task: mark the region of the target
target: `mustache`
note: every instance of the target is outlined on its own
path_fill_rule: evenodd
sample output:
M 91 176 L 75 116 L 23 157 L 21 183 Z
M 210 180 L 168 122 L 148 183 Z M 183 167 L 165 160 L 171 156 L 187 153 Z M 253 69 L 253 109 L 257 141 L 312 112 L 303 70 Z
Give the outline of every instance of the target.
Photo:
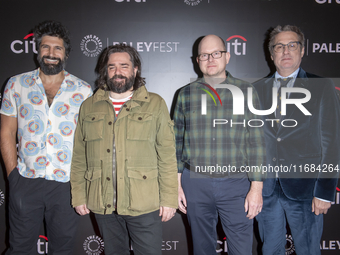
M 46 56 L 44 56 L 43 55 L 42 60 L 46 59 L 53 60 L 59 60 L 57 61 L 61 62 L 61 59 L 56 57 Z
M 120 75 L 114 75 L 111 79 L 111 80 L 118 79 L 125 79 L 126 82 L 127 78 L 128 77 L 118 74 Z

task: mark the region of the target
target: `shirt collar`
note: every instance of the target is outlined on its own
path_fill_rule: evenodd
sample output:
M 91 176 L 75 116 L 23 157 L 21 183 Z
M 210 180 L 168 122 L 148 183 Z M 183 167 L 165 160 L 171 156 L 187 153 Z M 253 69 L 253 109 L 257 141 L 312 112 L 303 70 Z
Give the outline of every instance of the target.
M 287 87 L 293 87 L 295 80 L 300 70 L 300 68 L 299 68 L 293 72 L 293 73 L 286 77 L 281 76 L 276 70 L 275 75 L 275 80 L 273 84 L 274 87 L 280 87 L 280 82 L 277 80 L 280 78 L 289 78 L 289 77 L 293 78 L 287 85 Z

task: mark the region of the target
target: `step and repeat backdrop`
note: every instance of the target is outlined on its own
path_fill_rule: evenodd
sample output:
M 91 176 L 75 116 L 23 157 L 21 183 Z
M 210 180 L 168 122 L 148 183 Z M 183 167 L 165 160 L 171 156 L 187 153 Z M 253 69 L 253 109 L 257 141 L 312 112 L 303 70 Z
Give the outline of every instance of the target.
M 36 69 L 36 45 L 31 33 L 34 26 L 40 22 L 48 19 L 59 20 L 71 31 L 71 41 L 73 48 L 67 63 L 66 70 L 93 85 L 96 78 L 95 69 L 98 56 L 105 47 L 122 42 L 135 47 L 142 57 L 142 76 L 146 78 L 146 86 L 149 91 L 159 93 L 166 101 L 171 112 L 175 92 L 200 74 L 195 60 L 198 38 L 208 34 L 220 35 L 226 42 L 227 48 L 232 56 L 227 68 L 233 76 L 253 82 L 274 72 L 266 44 L 267 31 L 279 24 L 290 24 L 299 26 L 306 35 L 305 55 L 302 62 L 302 67 L 309 72 L 334 79 L 336 86 L 340 87 L 339 77 L 340 57 L 340 18 L 340 0 L 96 0 L 62 0 L 56 1 L 34 0 L 19 0 L 17 1 L 3 1 L 0 12 L 2 37 L 0 41 L 0 78 L 2 91 L 8 79 L 13 75 Z M 163 242 L 162 249 L 164 255 L 181 254 L 192 254 L 190 231 L 185 215 L 178 213 L 171 221 L 164 224 Z M 81 217 L 74 253 L 78 255 L 84 254 L 95 255 L 104 254 L 104 243 L 99 233 L 93 214 Z M 320 245 L 323 255 L 340 254 L 340 188 L 337 188 L 336 201 L 324 219 L 324 232 Z M 6 175 L 2 164 L 2 174 L 0 178 L 0 253 L 6 249 L 8 242 L 7 200 L 8 192 Z M 41 234 L 36 237 L 36 254 L 48 254 L 48 239 L 41 225 Z M 222 230 L 216 242 L 217 254 L 227 254 L 227 246 Z M 260 254 L 261 245 L 256 230 L 255 224 L 253 254 Z M 293 238 L 287 234 L 286 254 L 295 254 Z

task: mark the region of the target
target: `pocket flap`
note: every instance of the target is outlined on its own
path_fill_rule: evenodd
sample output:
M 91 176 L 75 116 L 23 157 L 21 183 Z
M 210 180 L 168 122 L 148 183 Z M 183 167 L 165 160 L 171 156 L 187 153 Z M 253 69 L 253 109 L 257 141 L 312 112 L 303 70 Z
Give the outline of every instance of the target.
M 104 114 L 92 113 L 93 114 L 89 114 L 85 116 L 84 121 L 89 122 L 95 122 L 99 121 L 104 120 L 105 116 Z
M 128 119 L 135 121 L 151 121 L 152 119 L 152 114 L 150 113 L 134 113 L 136 114 L 128 115 Z
M 137 179 L 144 180 L 152 179 L 158 177 L 158 173 L 157 169 L 153 169 L 155 170 L 144 171 L 140 171 L 128 170 L 128 177 L 131 178 Z

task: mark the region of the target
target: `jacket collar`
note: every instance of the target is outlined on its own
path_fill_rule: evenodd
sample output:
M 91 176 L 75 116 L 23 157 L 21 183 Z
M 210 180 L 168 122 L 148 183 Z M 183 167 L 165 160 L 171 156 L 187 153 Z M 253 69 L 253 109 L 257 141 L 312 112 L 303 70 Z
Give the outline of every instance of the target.
M 296 77 L 298 82 L 295 82 L 294 87 L 307 87 L 307 84 L 308 78 L 306 73 L 301 67 L 298 73 L 297 77 Z M 275 78 L 275 74 L 274 74 L 270 76 L 264 81 L 267 85 L 269 83 L 271 87 L 272 85 L 273 79 Z

